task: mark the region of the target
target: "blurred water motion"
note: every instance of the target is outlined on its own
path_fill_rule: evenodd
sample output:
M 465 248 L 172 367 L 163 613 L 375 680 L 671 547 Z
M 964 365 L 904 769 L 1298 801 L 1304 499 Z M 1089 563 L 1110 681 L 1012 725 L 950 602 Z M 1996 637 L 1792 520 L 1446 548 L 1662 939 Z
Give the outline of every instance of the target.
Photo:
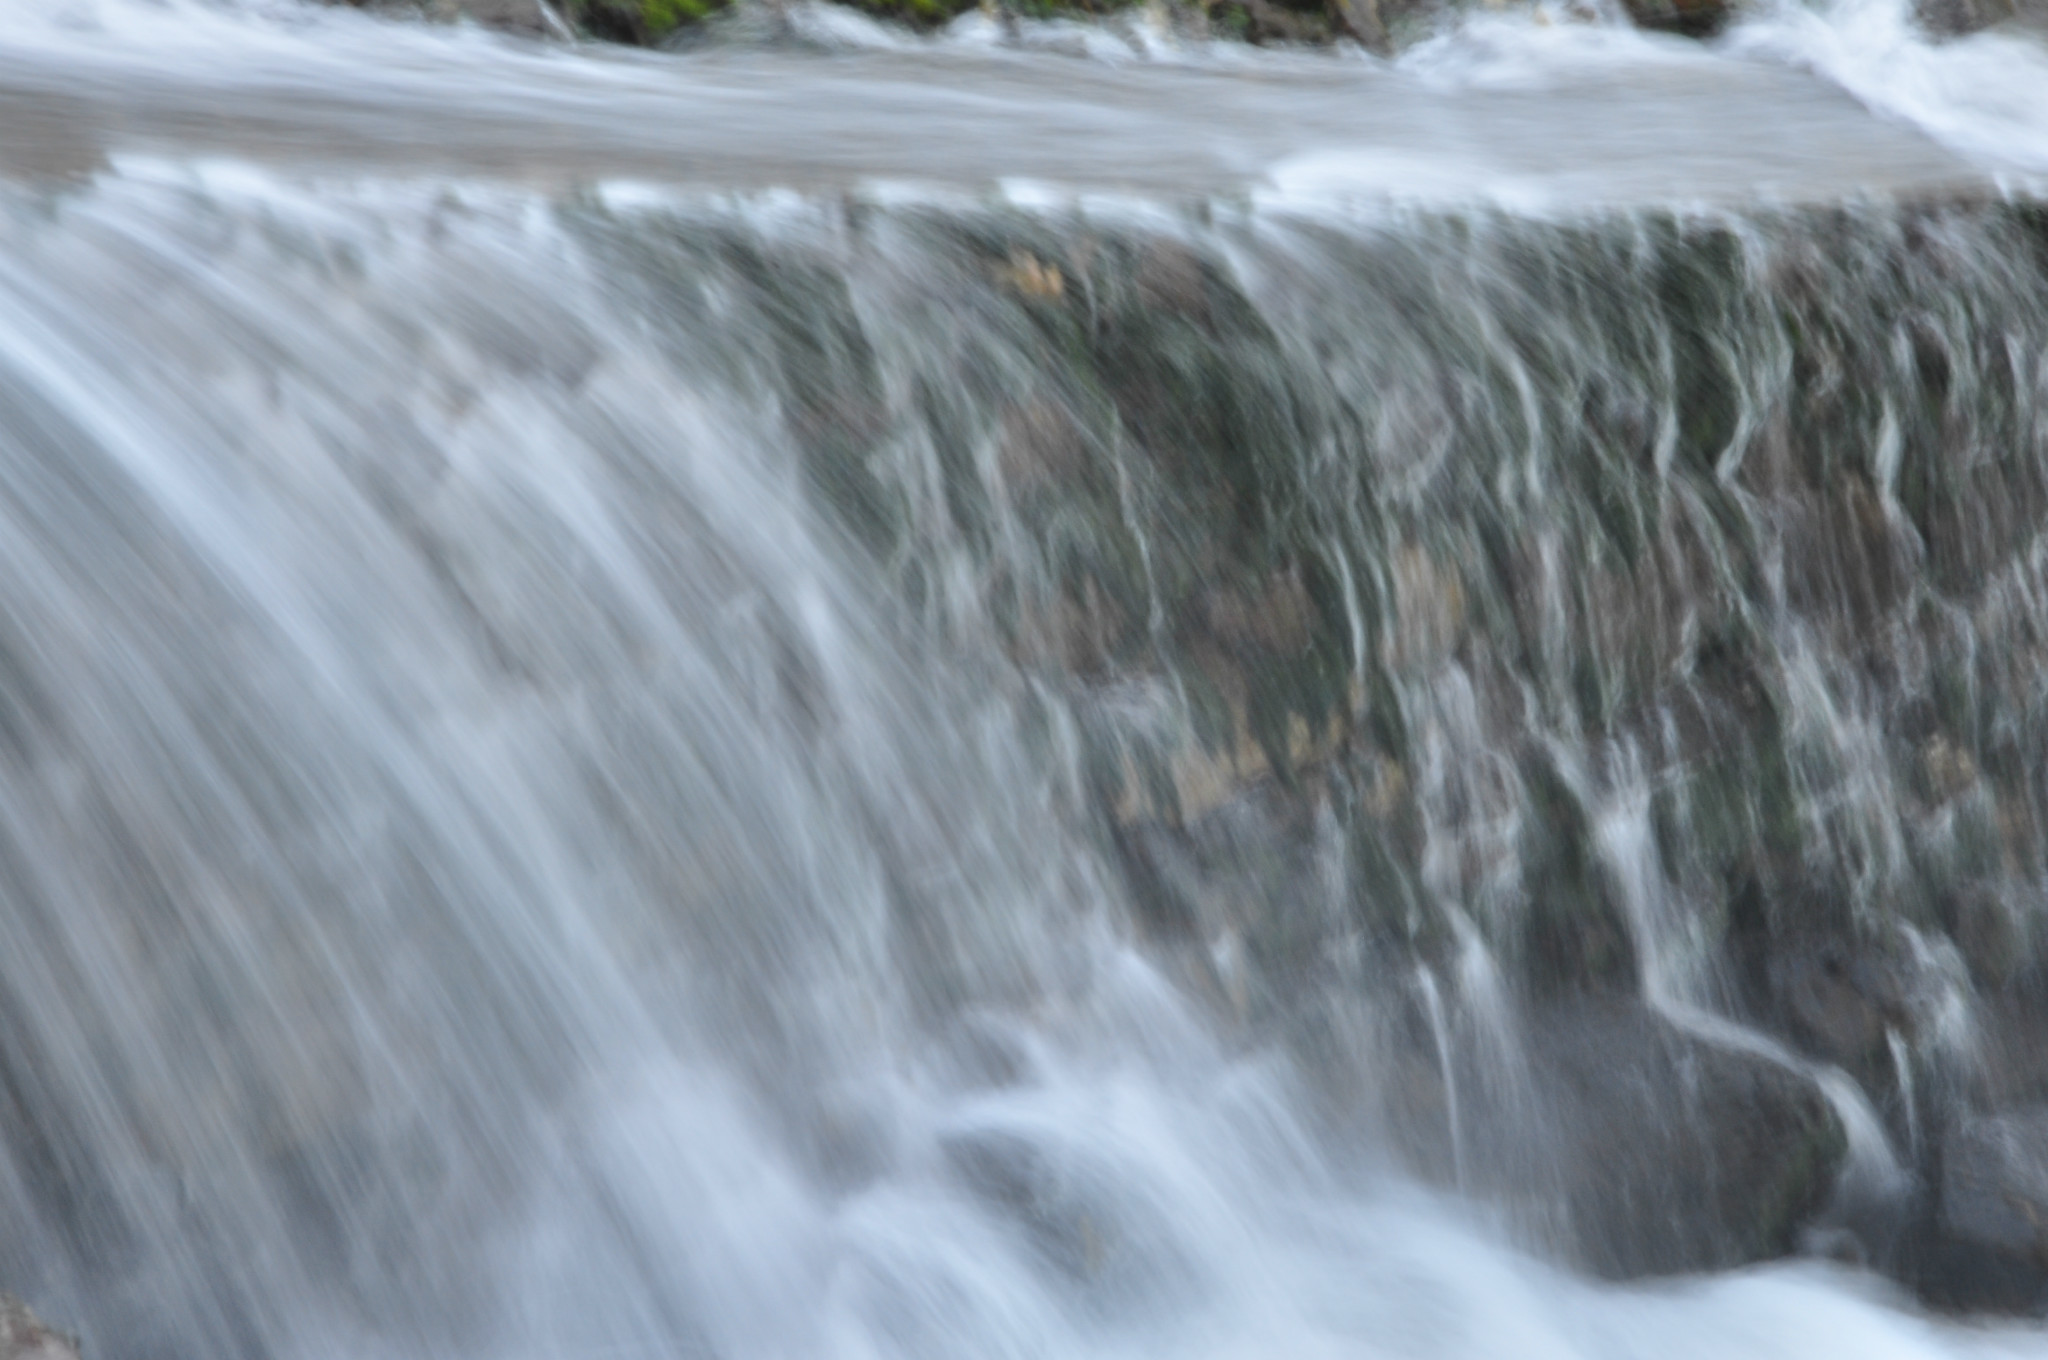
M 2048 162 L 2025 92 L 2045 59 L 2006 38 L 1927 48 L 1888 13 L 1765 16 L 1716 49 L 1485 18 L 1394 65 L 1220 49 L 1089 60 L 942 40 L 846 50 L 577 55 L 327 11 L 92 2 L 0 24 L 0 853 L 0 1282 L 114 1358 L 1944 1355 L 2048 1350 L 2036 1331 L 1932 1321 L 1876 1276 L 1786 1253 L 1855 1253 L 1938 1297 L 1979 1266 L 1912 1254 L 1931 1233 L 1950 1124 L 2040 1099 L 2025 1053 L 2041 874 L 2048 246 L 2020 179 Z M 1720 1270 L 1679 1285 L 1616 1287 L 1587 1278 Z M 1912 89 L 1875 92 L 1874 59 L 1910 63 Z M 1891 22 L 1873 58 L 1839 26 Z

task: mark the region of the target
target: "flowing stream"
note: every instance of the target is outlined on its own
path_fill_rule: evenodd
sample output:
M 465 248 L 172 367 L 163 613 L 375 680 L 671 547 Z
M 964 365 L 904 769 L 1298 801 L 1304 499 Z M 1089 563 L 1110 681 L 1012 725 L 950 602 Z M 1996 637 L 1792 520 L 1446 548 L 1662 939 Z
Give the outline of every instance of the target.
M 1992 1100 L 1997 968 L 2040 940 L 2048 841 L 2048 279 L 2048 47 L 2003 33 L 1935 45 L 1878 0 L 1759 13 L 1704 47 L 1557 10 L 1473 15 L 1393 61 L 1197 44 L 1143 21 L 907 36 L 803 7 L 681 56 L 573 49 L 286 3 L 0 3 L 0 1281 L 111 1360 L 1352 1358 L 2048 1354 L 2033 1325 L 1936 1316 L 1877 1273 L 1802 1253 L 1930 1194 L 1936 1111 Z M 1639 1047 L 1695 1076 L 1725 1068 L 1848 1149 L 1766 1228 L 1659 1180 L 1716 1142 L 1712 1096 L 1574 1096 Z M 1806 1005 L 1821 933 L 1883 949 L 1855 998 Z

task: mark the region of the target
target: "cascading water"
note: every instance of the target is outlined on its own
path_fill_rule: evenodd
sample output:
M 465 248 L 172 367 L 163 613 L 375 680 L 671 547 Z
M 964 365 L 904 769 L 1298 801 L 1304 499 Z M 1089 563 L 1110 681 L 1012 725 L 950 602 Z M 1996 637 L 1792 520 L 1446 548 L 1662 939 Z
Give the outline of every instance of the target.
M 1447 1131 L 1451 1146 L 1453 1185 L 1462 1192 L 1466 1183 L 1463 1118 L 1460 1106 L 1455 1051 L 1440 987 L 1433 971 L 1425 964 L 1417 967 L 1416 986 L 1421 995 L 1440 1066 Z
M 84 2 L 1 18 L 0 466 L 0 1281 L 113 1357 L 1221 1357 L 2040 1353 L 2037 1331 L 1932 1320 L 1875 1275 L 1792 1255 L 1847 1252 L 1940 1302 L 2027 1309 L 2026 1237 L 2008 1205 L 2048 1077 L 2037 1068 L 2048 769 L 2038 661 L 2048 636 L 2048 218 L 2019 188 L 2048 143 L 2019 90 L 2048 60 L 2019 40 L 1886 38 L 1930 76 L 1871 116 L 1845 19 L 1765 15 L 1711 51 L 1604 29 L 1481 16 L 1391 65 L 1130 41 L 1116 63 L 947 38 L 836 52 L 721 49 L 685 58 L 573 55 L 317 10 Z M 1983 117 L 1940 97 L 1970 69 L 2009 96 Z M 1741 1267 L 1676 1288 L 1587 1281 Z

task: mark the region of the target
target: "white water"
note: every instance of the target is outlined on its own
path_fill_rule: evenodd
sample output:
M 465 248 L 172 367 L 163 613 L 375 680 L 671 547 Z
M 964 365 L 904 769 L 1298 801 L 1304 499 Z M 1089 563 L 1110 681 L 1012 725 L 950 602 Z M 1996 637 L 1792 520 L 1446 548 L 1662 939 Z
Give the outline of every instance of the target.
M 1169 60 L 1092 61 L 975 38 L 868 43 L 837 51 L 717 51 L 679 60 L 612 51 L 583 53 L 469 33 L 407 29 L 349 13 L 276 4 L 245 9 L 192 0 L 70 0 L 54 7 L 18 0 L 0 14 L 0 101 L 16 131 L 7 158 L 77 166 L 122 148 L 188 155 L 205 147 L 311 167 L 406 166 L 574 183 L 607 174 L 697 185 L 897 185 L 932 190 L 1255 194 L 1281 203 L 1374 197 L 1566 207 L 1597 202 L 1830 198 L 1867 189 L 1949 184 L 2039 162 L 2038 149 L 2007 122 L 1955 136 L 1961 156 L 1901 122 L 1868 114 L 1839 85 L 1788 68 L 1609 27 L 1497 17 L 1412 51 L 1391 67 L 1369 57 L 1163 49 Z M 1976 59 L 2003 82 L 2023 84 L 2035 56 L 1998 50 Z M 1782 38 L 1797 64 L 1818 64 L 1803 29 Z
M 581 56 L 319 12 L 88 0 L 0 16 L 0 107 L 15 118 L 5 160 L 58 178 L 6 191 L 0 241 L 7 626 L 29 734 L 3 779 L 11 899 L 0 968 L 49 1067 L 37 1077 L 97 1156 L 128 1224 L 111 1266 L 46 1248 L 28 1176 L 0 1181 L 0 1265 L 110 1355 L 221 1354 L 882 1360 L 886 1357 L 1900 1357 L 2048 1353 L 2038 1331 L 1929 1321 L 1869 1279 L 1806 1263 L 1633 1289 L 1589 1284 L 1504 1247 L 1477 1212 L 1332 1163 L 1281 1060 L 1233 1046 L 1136 946 L 1093 848 L 1064 823 L 1060 784 L 1024 754 L 1002 688 L 920 638 L 802 498 L 780 398 L 743 356 L 675 351 L 616 297 L 532 188 L 631 175 L 684 202 L 698 190 L 916 182 L 918 196 L 1117 194 L 1120 213 L 1160 213 L 1144 195 L 1225 191 L 1247 212 L 1329 211 L 1367 196 L 1533 204 L 1834 195 L 2048 169 L 2040 51 L 2000 38 L 1936 48 L 1851 10 L 1760 18 L 1710 52 L 1602 28 L 1480 20 L 1399 62 L 1187 53 L 1137 69 L 953 45 L 845 55 Z M 806 200 L 770 191 L 722 208 L 765 230 L 804 231 Z M 1447 1080 L 1453 1060 L 1434 974 L 1422 974 Z
M 1612 803 L 1600 816 L 1595 835 L 1629 913 L 1644 999 L 1649 1006 L 1681 1029 L 1717 1047 L 1750 1054 L 1813 1079 L 1834 1110 L 1846 1137 L 1847 1151 L 1838 1191 L 1889 1202 L 1904 1196 L 1911 1187 L 1908 1176 L 1867 1093 L 1842 1071 L 1809 1063 L 1770 1037 L 1730 1019 L 1711 1004 L 1709 986 L 1692 943 L 1679 925 L 1685 919 L 1668 901 L 1649 818 L 1649 800 L 1631 751 L 1614 761 L 1621 769 Z
M 1445 1096 L 1447 1130 L 1451 1143 L 1455 1187 L 1462 1192 L 1467 1186 L 1467 1173 L 1463 1114 L 1459 1097 L 1455 1050 L 1441 991 L 1433 970 L 1424 965 L 1417 968 L 1416 983 L 1421 994 L 1441 1072 Z

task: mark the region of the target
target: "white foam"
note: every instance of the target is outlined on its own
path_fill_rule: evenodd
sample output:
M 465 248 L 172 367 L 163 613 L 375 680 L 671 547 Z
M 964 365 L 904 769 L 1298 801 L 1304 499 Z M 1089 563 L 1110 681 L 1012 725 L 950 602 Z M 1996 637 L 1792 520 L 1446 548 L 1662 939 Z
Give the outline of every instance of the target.
M 1915 20 L 1905 0 L 1836 0 L 1811 8 L 1781 0 L 1735 30 L 1724 44 L 1729 54 L 1794 64 L 1817 72 L 1875 110 L 1899 118 L 1990 168 L 2025 172 L 2048 171 L 2048 49 L 2034 38 L 2006 32 L 1984 32 L 1947 42 L 1934 42 Z

